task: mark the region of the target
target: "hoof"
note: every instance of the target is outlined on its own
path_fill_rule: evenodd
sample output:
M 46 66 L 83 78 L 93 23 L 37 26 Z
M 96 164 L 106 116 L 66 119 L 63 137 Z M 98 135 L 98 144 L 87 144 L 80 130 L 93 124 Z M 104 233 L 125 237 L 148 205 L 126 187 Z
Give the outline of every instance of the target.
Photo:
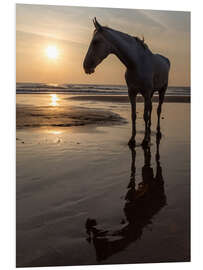
M 135 147 L 136 145 L 135 139 L 130 139 L 128 143 L 128 146 L 131 147 Z
M 141 145 L 142 145 L 143 148 L 148 147 L 150 143 L 148 140 L 143 140 Z

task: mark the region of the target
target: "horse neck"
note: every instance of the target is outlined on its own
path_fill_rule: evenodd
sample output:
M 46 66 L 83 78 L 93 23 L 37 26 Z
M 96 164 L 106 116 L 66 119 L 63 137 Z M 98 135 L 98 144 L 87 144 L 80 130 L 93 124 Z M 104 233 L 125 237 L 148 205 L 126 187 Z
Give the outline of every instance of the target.
M 111 45 L 112 46 L 111 51 L 112 53 L 116 55 L 127 68 L 134 67 L 136 67 L 138 61 L 139 53 L 139 46 L 136 41 L 133 37 L 121 32 L 112 29 L 106 28 L 103 32 L 102 34 Z

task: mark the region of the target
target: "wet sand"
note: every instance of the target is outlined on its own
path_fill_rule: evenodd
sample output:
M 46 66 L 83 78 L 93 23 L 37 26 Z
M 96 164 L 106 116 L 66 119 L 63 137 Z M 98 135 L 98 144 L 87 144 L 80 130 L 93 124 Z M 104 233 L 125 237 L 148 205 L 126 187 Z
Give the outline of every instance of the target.
M 119 124 L 120 123 L 124 123 L 126 120 L 120 116 L 120 115 L 107 110 L 98 109 L 81 107 L 61 106 L 57 107 L 49 106 L 22 106 L 16 105 L 16 125 L 17 129 L 19 128 L 34 127 L 42 127 L 55 126 L 61 127 L 80 126 L 92 124 L 104 124 L 111 123 L 111 124 L 115 123 Z
M 143 149 L 140 145 L 144 136 L 143 103 L 137 103 L 137 144 L 135 151 L 129 148 L 127 144 L 131 132 L 130 113 L 130 106 L 128 102 L 115 102 L 115 97 L 108 97 L 112 101 L 106 102 L 100 95 L 96 102 L 89 97 L 58 95 L 58 104 L 49 104 L 50 95 L 17 95 L 17 108 L 21 108 L 21 116 L 17 113 L 18 120 L 16 145 L 17 149 L 17 183 L 16 188 L 17 210 L 17 250 L 17 266 L 45 266 L 103 264 L 119 263 L 164 262 L 189 261 L 190 257 L 190 104 L 177 101 L 164 103 L 161 122 L 162 137 L 159 141 L 156 136 L 156 102 L 153 106 L 152 122 L 151 145 L 148 149 Z M 67 121 L 64 116 L 64 108 L 69 108 L 70 113 Z M 41 116 L 34 115 L 32 120 L 28 117 L 33 111 L 38 112 Z M 82 121 L 84 125 L 77 125 L 77 121 Z M 54 115 L 58 115 L 57 121 L 53 119 Z M 65 122 L 71 125 L 65 126 L 61 124 Z M 48 115 L 52 116 L 49 120 L 45 120 Z M 47 122 L 41 126 L 42 119 Z M 86 122 L 85 115 L 91 120 Z M 25 126 L 29 119 L 30 126 Z M 115 122 L 110 118 L 115 117 Z M 41 121 L 35 120 L 41 117 Z

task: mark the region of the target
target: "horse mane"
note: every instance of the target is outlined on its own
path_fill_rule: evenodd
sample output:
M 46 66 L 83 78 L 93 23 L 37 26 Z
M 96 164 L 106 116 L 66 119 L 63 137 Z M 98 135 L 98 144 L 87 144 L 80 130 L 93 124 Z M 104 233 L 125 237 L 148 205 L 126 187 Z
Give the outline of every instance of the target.
M 144 36 L 143 39 L 138 38 L 140 37 L 134 36 L 136 37 L 133 37 L 137 42 L 141 44 L 141 46 L 145 49 L 149 49 L 148 45 L 145 43 Z
M 107 26 L 103 26 L 107 29 L 112 30 L 117 32 L 130 38 L 132 38 L 136 40 L 141 46 L 142 48 L 151 52 L 148 46 L 145 42 L 144 37 L 141 39 L 137 36 L 132 36 L 126 33 L 122 32 L 112 29 Z M 93 34 L 93 36 L 98 32 L 97 29 L 94 29 Z

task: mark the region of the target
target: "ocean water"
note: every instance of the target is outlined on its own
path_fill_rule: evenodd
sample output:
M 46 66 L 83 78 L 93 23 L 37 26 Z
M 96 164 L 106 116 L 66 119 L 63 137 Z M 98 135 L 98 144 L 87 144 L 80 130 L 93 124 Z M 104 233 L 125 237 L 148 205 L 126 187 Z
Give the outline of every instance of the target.
M 94 94 L 117 95 L 127 95 L 127 86 L 125 85 L 110 85 L 82 84 L 57 84 L 35 83 L 16 83 L 16 93 L 50 93 L 57 93 L 78 94 Z M 173 86 L 169 86 L 166 92 L 167 97 L 168 96 L 190 96 L 190 87 L 178 86 L 179 87 Z

